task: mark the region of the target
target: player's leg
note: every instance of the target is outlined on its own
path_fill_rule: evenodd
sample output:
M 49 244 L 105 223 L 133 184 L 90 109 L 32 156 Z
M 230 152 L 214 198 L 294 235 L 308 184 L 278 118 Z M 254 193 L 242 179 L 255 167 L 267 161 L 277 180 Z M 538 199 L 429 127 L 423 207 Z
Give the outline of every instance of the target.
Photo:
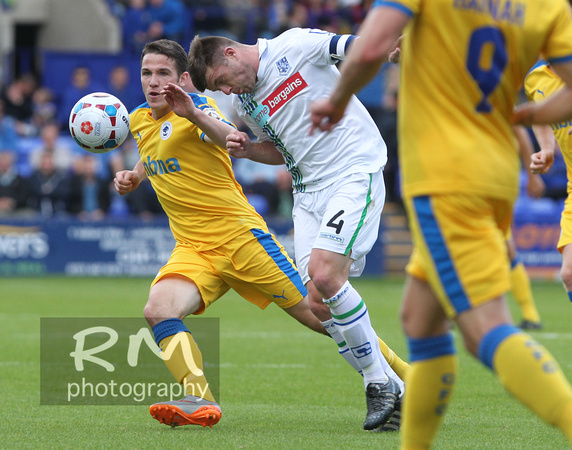
M 506 389 L 547 423 L 559 427 L 572 443 L 572 388 L 552 355 L 539 343 L 530 336 L 512 324 L 509 311 L 504 298 L 500 297 L 487 302 L 459 315 L 457 322 L 462 333 L 468 350 L 489 368 L 495 372 Z
M 310 198 L 310 204 L 297 201 L 295 206 L 320 220 L 319 229 L 312 236 L 314 240 L 307 265 L 307 272 L 318 292 L 330 309 L 334 324 L 353 354 L 364 378 L 368 411 L 364 425 L 365 430 L 376 428 L 388 420 L 395 406 L 395 402 L 404 390 L 404 383 L 395 373 L 381 353 L 377 336 L 372 327 L 366 304 L 348 280 L 349 275 L 360 275 L 365 263 L 365 256 L 371 249 L 377 237 L 385 192 L 381 171 L 374 174 L 353 174 L 318 193 L 303 194 Z M 296 230 L 301 228 L 295 219 Z M 298 256 L 298 245 L 295 252 Z
M 538 329 L 542 328 L 540 316 L 536 307 L 531 287 L 530 279 L 523 263 L 518 257 L 515 244 L 511 235 L 506 240 L 508 254 L 511 267 L 511 289 L 514 297 L 522 312 L 522 320 L 519 326 L 523 329 Z
M 292 317 L 302 324 L 306 326 L 312 330 L 325 335 L 329 335 L 324 327 L 318 318 L 314 314 L 310 308 L 307 296 L 295 305 L 282 309 Z
M 308 298 L 310 307 L 313 313 L 320 321 L 328 333 L 334 340 L 338 347 L 338 352 L 357 372 L 361 374 L 361 370 L 343 337 L 339 331 L 332 318 L 330 309 L 323 301 L 322 297 L 315 288 L 311 280 L 306 285 L 308 292 Z M 378 336 L 378 341 L 381 353 L 391 368 L 395 373 L 399 379 L 404 380 L 407 374 L 410 365 L 404 361 L 382 340 Z
M 560 237 L 557 245 L 558 249 L 562 255 L 561 277 L 569 299 L 572 303 L 572 246 L 569 244 L 572 244 L 572 197 L 569 196 L 566 200 L 560 223 L 561 231 Z
M 404 331 L 406 335 L 410 354 L 410 367 L 407 378 L 407 394 L 404 398 L 402 411 L 405 418 L 401 428 L 401 436 L 402 448 L 429 448 L 439 428 L 452 395 L 457 375 L 457 357 L 450 328 L 450 323 L 427 282 L 409 274 L 405 287 L 402 306 L 401 317 Z
M 566 245 L 561 249 L 562 255 L 562 260 L 561 275 L 562 281 L 567 292 L 568 297 L 572 303 L 572 245 Z
M 155 338 L 167 367 L 179 383 L 183 384 L 187 395 L 182 400 L 157 403 L 150 407 L 150 414 L 161 422 L 171 426 L 193 424 L 213 427 L 220 419 L 221 412 L 203 372 L 203 360 L 202 355 L 191 333 L 182 320 L 186 316 L 204 311 L 205 304 L 197 286 L 191 278 L 200 278 L 204 284 L 203 289 L 209 294 L 209 304 L 229 289 L 213 274 L 208 274 L 208 267 L 194 252 L 177 245 L 167 265 L 162 268 L 151 288 L 148 301 L 144 310 L 144 314 L 153 331 Z
M 385 358 L 380 358 L 379 341 L 371 325 L 367 308 L 360 295 L 349 282 L 347 277 L 352 260 L 347 256 L 316 248 L 312 252 L 309 267 L 309 273 L 321 296 L 331 312 L 332 322 L 347 344 L 357 363 L 362 373 L 366 387 L 371 383 L 379 383 L 386 384 L 389 380 L 385 369 L 390 367 L 385 361 Z M 387 364 L 382 364 L 382 360 Z
M 406 201 L 411 227 L 422 268 L 425 272 L 432 290 L 449 317 L 456 319 L 468 350 L 496 373 L 509 391 L 549 423 L 559 426 L 570 439 L 572 432 L 572 420 L 570 416 L 572 405 L 572 390 L 555 361 L 543 347 L 513 325 L 503 295 L 509 288 L 509 267 L 506 255 L 506 244 L 499 230 L 506 230 L 510 224 L 511 214 L 511 203 L 491 199 L 458 195 L 419 197 Z M 411 409 L 406 399 L 405 417 L 407 422 Z M 411 376 L 408 380 L 408 391 L 414 390 L 414 385 Z M 415 266 L 407 268 L 411 275 L 415 270 Z M 406 423 L 404 436 L 410 431 Z

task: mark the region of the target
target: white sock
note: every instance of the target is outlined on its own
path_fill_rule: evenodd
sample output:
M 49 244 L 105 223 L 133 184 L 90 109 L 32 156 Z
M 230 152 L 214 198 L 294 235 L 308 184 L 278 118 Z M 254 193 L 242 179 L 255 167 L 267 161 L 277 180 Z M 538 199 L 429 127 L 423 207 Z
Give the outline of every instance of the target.
M 378 339 L 376 334 L 372 328 L 367 308 L 358 292 L 346 281 L 339 291 L 331 298 L 323 301 L 330 307 L 334 323 L 350 349 L 364 377 L 365 387 L 370 383 L 387 383 L 388 377 L 384 370 L 380 360 L 380 355 Z
M 326 321 L 321 322 L 326 330 L 336 343 L 338 347 L 338 351 L 341 356 L 361 375 L 361 369 L 358 365 L 355 359 L 342 335 L 337 328 L 335 324 L 333 319 L 329 319 Z

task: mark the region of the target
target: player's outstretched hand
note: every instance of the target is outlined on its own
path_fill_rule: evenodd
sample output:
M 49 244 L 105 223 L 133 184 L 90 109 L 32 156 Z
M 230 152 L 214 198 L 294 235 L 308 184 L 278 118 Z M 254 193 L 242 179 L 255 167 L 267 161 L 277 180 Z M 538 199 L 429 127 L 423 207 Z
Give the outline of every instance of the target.
M 547 173 L 552 166 L 554 161 L 554 151 L 541 150 L 541 151 L 531 154 L 531 160 L 530 169 L 533 174 L 543 174 Z
M 311 121 L 312 123 L 310 131 L 311 136 L 316 129 L 324 131 L 330 131 L 336 123 L 342 119 L 345 108 L 336 107 L 331 103 L 329 99 L 321 99 L 313 102 L 311 105 Z
M 249 137 L 246 133 L 236 130 L 228 135 L 226 138 L 226 147 L 229 155 L 235 158 L 249 158 L 250 156 L 249 150 L 251 142 Z
M 124 195 L 136 189 L 139 185 L 140 181 L 138 176 L 136 172 L 128 170 L 124 170 L 116 173 L 116 177 L 114 179 L 114 186 L 116 190 L 120 195 Z
M 168 83 L 160 92 L 176 114 L 193 121 L 196 109 L 191 98 L 188 93 L 182 89 L 182 87 L 173 83 Z

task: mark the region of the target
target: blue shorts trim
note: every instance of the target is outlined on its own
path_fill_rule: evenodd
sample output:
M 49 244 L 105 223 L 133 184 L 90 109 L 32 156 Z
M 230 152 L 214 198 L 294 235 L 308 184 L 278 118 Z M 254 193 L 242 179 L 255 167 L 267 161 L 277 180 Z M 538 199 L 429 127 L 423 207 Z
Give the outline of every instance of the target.
M 307 294 L 307 291 L 298 272 L 294 266 L 283 253 L 270 234 L 259 229 L 252 229 L 251 232 L 266 251 L 279 268 L 290 280 L 297 288 L 304 298 Z
M 457 314 L 470 309 L 471 305 L 458 276 L 438 223 L 433 212 L 430 197 L 426 196 L 421 196 L 413 198 L 413 204 L 421 230 L 427 246 L 435 265 L 439 278 L 447 296 Z

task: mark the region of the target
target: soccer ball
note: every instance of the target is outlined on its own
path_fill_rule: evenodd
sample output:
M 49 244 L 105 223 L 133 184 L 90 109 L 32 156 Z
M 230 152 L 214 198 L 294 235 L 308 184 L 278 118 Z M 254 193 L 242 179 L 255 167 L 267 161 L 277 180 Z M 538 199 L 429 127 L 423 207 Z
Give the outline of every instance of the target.
M 70 133 L 79 146 L 92 153 L 106 153 L 120 146 L 126 138 L 129 132 L 129 114 L 123 103 L 116 97 L 110 94 L 102 92 L 95 92 L 85 96 L 77 102 L 70 113 L 69 120 L 69 127 Z

